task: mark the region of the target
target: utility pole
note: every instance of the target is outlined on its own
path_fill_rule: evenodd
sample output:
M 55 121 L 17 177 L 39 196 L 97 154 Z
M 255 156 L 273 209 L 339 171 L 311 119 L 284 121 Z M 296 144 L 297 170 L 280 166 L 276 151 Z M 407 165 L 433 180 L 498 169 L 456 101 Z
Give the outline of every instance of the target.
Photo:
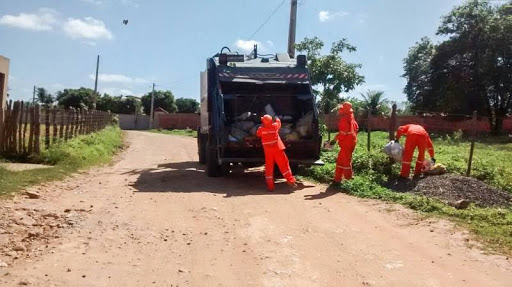
M 95 80 L 94 95 L 93 99 L 94 103 L 93 102 L 94 110 L 96 107 L 96 97 L 97 93 L 98 77 L 99 67 L 100 55 L 97 56 L 96 74 Z
M 36 87 L 34 84 L 33 93 L 33 102 L 32 102 L 34 106 L 35 102 L 35 97 L 36 91 Z
M 154 99 L 155 87 L 155 83 L 153 83 L 153 85 L 151 97 L 151 102 L 150 119 L 150 124 L 149 128 L 152 129 L 153 129 L 154 106 Z
M 288 46 L 288 53 L 290 57 L 291 58 L 295 58 L 295 44 L 296 30 L 297 10 L 298 0 L 291 0 L 291 4 L 290 19 L 289 27 Z

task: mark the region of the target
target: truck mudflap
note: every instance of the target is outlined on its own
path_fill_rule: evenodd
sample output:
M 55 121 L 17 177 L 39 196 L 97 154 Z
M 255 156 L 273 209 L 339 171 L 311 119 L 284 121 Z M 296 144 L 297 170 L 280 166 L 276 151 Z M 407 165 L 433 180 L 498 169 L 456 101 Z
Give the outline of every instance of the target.
M 262 158 L 222 158 L 218 160 L 222 163 L 257 163 L 264 164 L 266 159 Z M 292 159 L 289 159 L 290 164 L 294 164 L 310 166 L 323 166 L 324 164 L 323 160 L 319 160 L 311 159 L 312 160 L 304 159 L 296 160 Z

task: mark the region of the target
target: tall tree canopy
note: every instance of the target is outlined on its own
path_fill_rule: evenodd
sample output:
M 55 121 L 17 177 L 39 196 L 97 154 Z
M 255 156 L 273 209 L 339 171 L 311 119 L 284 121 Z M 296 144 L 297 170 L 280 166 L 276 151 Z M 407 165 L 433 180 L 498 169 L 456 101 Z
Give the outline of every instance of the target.
M 381 115 L 388 114 L 390 110 L 389 106 L 389 102 L 384 96 L 384 92 L 379 90 L 368 90 L 367 92 L 361 95 L 363 99 L 363 108 L 367 116 L 371 111 L 371 115 Z
M 503 120 L 512 109 L 512 1 L 505 4 L 495 5 L 485 1 L 471 0 L 461 5 L 456 7 L 447 15 L 443 18 L 437 34 L 448 38 L 435 46 L 429 39 L 424 38 L 409 50 L 409 54 L 404 60 L 404 76 L 407 80 L 407 84 L 404 90 L 414 109 L 469 114 L 475 110 L 481 115 L 487 115 L 493 131 L 497 133 L 502 130 Z
M 53 95 L 49 93 L 48 92 L 45 88 L 37 88 L 36 95 L 36 100 L 37 102 L 46 106 L 52 106 L 55 101 L 55 99 Z
M 198 103 L 195 99 L 185 98 L 179 98 L 176 100 L 177 112 L 180 113 L 195 113 L 199 111 L 199 101 Z
M 155 90 L 154 101 L 154 109 L 161 108 L 165 110 L 170 113 L 175 113 L 178 109 L 176 105 L 174 96 L 171 91 L 167 91 Z M 144 113 L 149 115 L 151 108 L 151 96 L 152 92 L 145 94 L 141 99 Z
M 96 102 L 97 95 L 95 95 L 93 90 L 86 88 L 82 87 L 78 89 L 65 89 L 62 91 L 57 92 L 56 99 L 58 101 L 58 105 L 67 108 L 73 107 L 74 108 L 78 108 L 85 109 L 83 108 L 91 109 L 95 108 L 94 105 Z
M 330 112 L 341 100 L 340 94 L 343 92 L 348 92 L 353 90 L 357 86 L 364 83 L 364 77 L 358 73 L 358 69 L 362 67 L 360 64 L 348 63 L 342 59 L 342 52 L 355 52 L 356 48 L 348 43 L 346 39 L 341 40 L 333 43 L 331 48 L 329 54 L 325 55 L 320 54 L 325 43 L 315 36 L 314 38 L 306 38 L 301 42 L 296 45 L 297 51 L 305 53 L 308 59 L 308 66 L 310 71 L 312 84 L 321 90 L 315 90 L 321 97 L 319 103 L 323 112 Z
M 111 96 L 107 94 L 102 95 L 98 100 L 96 109 L 104 111 L 110 111 L 117 114 L 133 114 L 141 112 L 141 103 L 139 99 L 131 96 Z

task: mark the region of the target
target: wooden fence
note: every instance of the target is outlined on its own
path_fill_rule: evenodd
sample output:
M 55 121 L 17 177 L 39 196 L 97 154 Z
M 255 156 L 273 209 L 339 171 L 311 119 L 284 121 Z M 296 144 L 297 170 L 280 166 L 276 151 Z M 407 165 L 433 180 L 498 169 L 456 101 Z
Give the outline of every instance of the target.
M 66 141 L 79 135 L 83 135 L 98 131 L 106 127 L 111 122 L 112 118 L 110 113 L 96 110 L 66 109 L 29 104 L 22 101 L 8 101 L 4 117 L 4 128 L 3 133 L 0 137 L 0 155 L 19 156 L 35 154 L 39 154 L 42 149 L 47 149 L 52 145 L 62 141 Z

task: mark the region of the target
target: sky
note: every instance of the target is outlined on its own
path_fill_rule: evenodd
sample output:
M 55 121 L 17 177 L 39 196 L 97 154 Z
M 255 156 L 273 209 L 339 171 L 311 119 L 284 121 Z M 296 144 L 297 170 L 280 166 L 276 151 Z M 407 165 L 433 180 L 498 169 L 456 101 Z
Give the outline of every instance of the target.
M 12 99 L 31 100 L 33 86 L 43 87 L 53 93 L 64 88 L 94 87 L 94 75 L 96 67 L 96 56 L 100 55 L 98 91 L 115 95 L 143 95 L 151 90 L 152 83 L 156 83 L 156 89 L 171 90 L 176 97 L 199 99 L 199 72 L 205 69 L 207 58 L 220 51 L 224 45 L 241 52 L 249 52 L 255 42 L 259 43 L 259 53 L 286 52 L 287 47 L 290 0 L 274 0 L 219 0 L 215 1 L 197 0 L 180 1 L 165 0 L 2 0 L 0 7 L 0 54 L 10 59 L 9 93 Z M 296 41 L 316 36 L 326 43 L 325 53 L 333 42 L 344 38 L 357 47 L 357 51 L 343 56 L 346 61 L 363 64 L 360 72 L 367 80 L 348 96 L 356 96 L 370 89 L 383 90 L 387 98 L 394 101 L 405 101 L 402 61 L 411 46 L 425 35 L 440 40 L 434 35 L 442 17 L 463 0 L 299 0 Z M 252 35 L 278 7 L 280 7 L 265 25 L 250 39 Z M 123 19 L 128 19 L 128 25 L 123 24 Z

